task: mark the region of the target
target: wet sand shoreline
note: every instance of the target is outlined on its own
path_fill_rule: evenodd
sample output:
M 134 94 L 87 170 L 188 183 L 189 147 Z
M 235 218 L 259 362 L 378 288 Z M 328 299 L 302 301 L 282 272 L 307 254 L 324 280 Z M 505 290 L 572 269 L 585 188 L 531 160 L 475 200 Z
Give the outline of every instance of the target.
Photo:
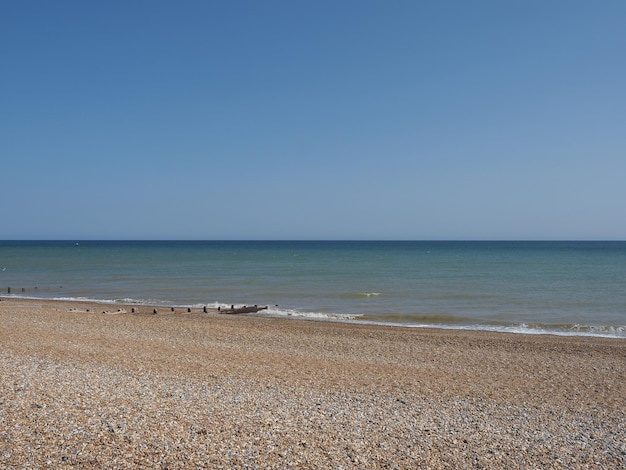
M 162 467 L 175 468 L 255 467 L 266 468 L 328 468 L 495 467 L 616 468 L 626 465 L 626 341 L 616 339 L 421 329 L 218 314 L 212 310 L 174 308 L 137 306 L 2 297 L 0 304 L 0 397 L 0 467 L 103 468 Z

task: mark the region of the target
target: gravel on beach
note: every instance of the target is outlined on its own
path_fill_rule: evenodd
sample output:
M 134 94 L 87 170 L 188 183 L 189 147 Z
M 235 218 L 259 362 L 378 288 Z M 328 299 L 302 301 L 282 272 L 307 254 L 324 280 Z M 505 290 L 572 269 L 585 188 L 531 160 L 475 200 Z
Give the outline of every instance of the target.
M 0 468 L 282 468 L 625 468 L 626 456 L 626 341 L 617 339 L 531 335 L 410 328 L 242 316 L 159 308 L 155 315 L 152 307 L 134 306 L 8 298 L 0 300 Z

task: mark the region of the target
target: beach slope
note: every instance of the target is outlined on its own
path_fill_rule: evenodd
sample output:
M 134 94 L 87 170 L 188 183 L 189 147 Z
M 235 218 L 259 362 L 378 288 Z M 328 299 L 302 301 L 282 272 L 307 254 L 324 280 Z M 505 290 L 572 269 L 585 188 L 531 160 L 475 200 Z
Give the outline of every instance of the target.
M 617 339 L 545 336 L 392 327 L 226 315 L 159 308 L 155 315 L 152 307 L 4 298 L 0 302 L 0 468 L 428 468 L 623 468 L 626 461 L 626 341 Z

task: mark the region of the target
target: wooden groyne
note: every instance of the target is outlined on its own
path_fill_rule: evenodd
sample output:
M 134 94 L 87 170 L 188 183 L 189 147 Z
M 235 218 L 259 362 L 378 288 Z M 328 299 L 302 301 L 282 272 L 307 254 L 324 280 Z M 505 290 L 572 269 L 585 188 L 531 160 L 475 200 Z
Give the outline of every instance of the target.
M 217 313 L 224 314 L 237 314 L 256 313 L 260 311 L 267 310 L 269 306 L 261 306 L 254 304 L 256 305 L 245 305 L 241 307 L 236 307 L 232 305 L 229 307 L 217 307 Z M 56 288 L 46 287 L 42 288 L 36 287 L 22 287 L 18 289 L 10 287 L 6 287 L 6 292 L 10 297 L 13 293 L 14 296 L 16 292 L 24 293 L 33 291 L 38 293 L 45 292 L 50 292 L 57 289 Z M 216 311 L 215 310 L 203 305 L 200 310 L 204 313 L 209 313 L 210 310 Z M 140 313 L 138 306 L 131 307 L 131 313 Z M 150 307 L 152 315 L 158 314 L 158 308 Z M 176 313 L 176 309 L 172 306 L 168 307 L 172 313 Z M 186 307 L 187 313 L 192 313 L 192 308 Z M 63 285 L 57 288 L 59 289 L 63 289 Z
M 235 314 L 252 313 L 256 313 L 262 310 L 268 309 L 268 306 L 261 306 L 256 305 L 252 306 L 246 306 L 235 308 L 234 305 L 231 305 L 231 308 L 222 309 L 221 307 L 218 307 L 218 313 L 225 314 Z

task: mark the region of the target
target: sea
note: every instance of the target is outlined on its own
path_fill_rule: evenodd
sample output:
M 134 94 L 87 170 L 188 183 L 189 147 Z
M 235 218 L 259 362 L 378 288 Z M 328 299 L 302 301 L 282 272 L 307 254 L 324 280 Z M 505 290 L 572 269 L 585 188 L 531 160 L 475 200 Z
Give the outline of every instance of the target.
M 258 315 L 353 323 L 371 323 L 415 328 L 429 327 L 537 334 L 626 338 L 626 242 L 583 241 L 161 241 L 0 241 L 0 296 L 73 300 L 94 300 L 111 303 L 198 307 L 258 305 L 270 307 Z

